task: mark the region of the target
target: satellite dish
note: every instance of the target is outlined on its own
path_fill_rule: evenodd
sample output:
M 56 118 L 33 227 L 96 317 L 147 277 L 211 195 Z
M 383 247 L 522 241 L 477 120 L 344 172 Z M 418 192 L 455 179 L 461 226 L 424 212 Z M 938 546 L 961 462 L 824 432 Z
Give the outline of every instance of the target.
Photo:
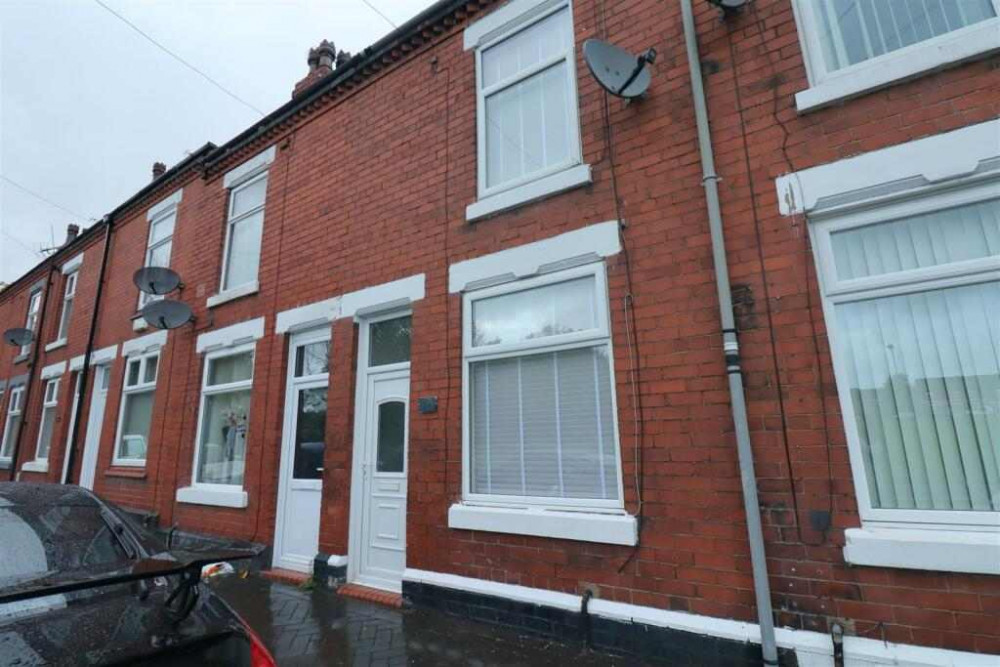
M 133 276 L 133 281 L 140 291 L 154 295 L 166 295 L 181 286 L 180 276 L 174 271 L 166 267 L 149 266 L 137 270 Z
M 742 10 L 749 0 L 708 0 L 709 3 L 716 6 L 721 9 L 726 16 L 737 13 Z
M 19 327 L 9 329 L 4 332 L 3 337 L 4 341 L 13 346 L 22 347 L 29 345 L 34 340 L 34 332 L 30 329 Z
M 142 308 L 140 315 L 152 326 L 159 329 L 173 329 L 181 326 L 193 320 L 193 314 L 190 306 L 182 302 L 164 299 L 151 302 Z
M 584 58 L 592 75 L 603 88 L 613 95 L 629 99 L 638 98 L 645 93 L 651 83 L 651 75 L 645 64 L 655 62 L 656 50 L 651 48 L 637 57 L 618 47 L 596 39 L 587 39 L 583 48 Z

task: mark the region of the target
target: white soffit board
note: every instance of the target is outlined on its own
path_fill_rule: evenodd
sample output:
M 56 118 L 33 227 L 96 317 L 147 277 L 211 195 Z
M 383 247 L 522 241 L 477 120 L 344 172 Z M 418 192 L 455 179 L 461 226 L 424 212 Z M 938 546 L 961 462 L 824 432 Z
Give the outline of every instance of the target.
M 341 302 L 340 296 L 301 306 L 280 312 L 276 315 L 276 333 L 280 334 L 302 330 L 329 323 L 339 317 Z
M 57 377 L 61 375 L 65 372 L 67 365 L 67 361 L 60 361 L 43 367 L 40 373 L 40 379 L 45 380 Z
M 223 182 L 225 188 L 231 188 L 237 186 L 243 181 L 259 173 L 266 168 L 275 160 L 276 149 L 273 145 L 226 173 Z
M 959 178 L 987 174 L 1000 171 L 1000 119 L 997 119 L 833 162 L 780 176 L 776 181 L 780 213 L 784 215 L 807 213 L 916 189 Z
M 506 282 L 597 260 L 617 254 L 621 249 L 618 222 L 613 220 L 592 225 L 542 240 L 456 263 L 449 268 L 449 292 L 453 293 Z
M 404 307 L 413 302 L 423 299 L 425 295 L 425 274 L 417 274 L 406 278 L 366 288 L 345 294 L 341 298 L 340 311 L 339 317 L 348 317 L 368 315 L 375 312 L 391 310 L 400 307 Z
M 230 347 L 262 338 L 264 330 L 264 316 L 229 326 L 199 335 L 197 339 L 196 350 L 200 353 L 221 348 Z
M 118 345 L 117 344 L 96 350 L 91 353 L 91 365 L 96 365 L 108 362 L 116 358 L 118 349 Z M 72 371 L 80 371 L 83 367 L 84 355 L 79 355 L 70 359 L 69 368 Z
M 183 195 L 183 187 L 150 208 L 147 212 L 147 220 L 150 221 L 157 216 L 166 211 L 176 206 L 181 202 Z
M 150 334 L 129 340 L 122 343 L 122 355 L 126 357 L 147 352 L 159 347 L 163 347 L 167 342 L 167 330 L 160 330 Z

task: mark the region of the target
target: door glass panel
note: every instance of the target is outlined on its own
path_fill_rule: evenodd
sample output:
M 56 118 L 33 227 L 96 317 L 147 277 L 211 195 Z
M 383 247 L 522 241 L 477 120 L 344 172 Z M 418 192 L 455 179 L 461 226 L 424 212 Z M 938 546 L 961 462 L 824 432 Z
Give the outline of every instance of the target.
M 322 479 L 322 474 L 327 406 L 327 387 L 320 387 L 299 390 L 296 426 L 293 477 L 297 479 Z
M 329 341 L 321 341 L 296 347 L 295 366 L 295 377 L 301 377 L 328 373 L 329 363 Z
M 405 435 L 405 416 L 406 404 L 401 401 L 392 401 L 383 403 L 378 406 L 378 427 L 377 460 L 376 471 L 384 473 L 402 473 L 404 469 Z
M 370 326 L 370 333 L 369 366 L 376 366 L 410 361 L 411 321 L 411 316 L 397 318 L 373 323 Z

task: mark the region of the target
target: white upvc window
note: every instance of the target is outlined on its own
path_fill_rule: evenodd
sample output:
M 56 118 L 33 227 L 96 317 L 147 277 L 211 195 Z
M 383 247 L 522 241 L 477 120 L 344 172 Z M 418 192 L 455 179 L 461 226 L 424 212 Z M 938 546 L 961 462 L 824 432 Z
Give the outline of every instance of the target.
M 59 326 L 57 340 L 57 342 L 64 341 L 67 339 L 73 311 L 73 307 L 77 285 L 79 271 L 75 270 L 65 275 L 64 282 L 64 288 Z
M 605 270 L 603 263 L 591 265 L 464 294 L 463 497 L 468 502 L 506 506 L 532 506 L 546 508 L 589 508 L 608 511 L 624 508 Z
M 36 330 L 40 316 L 42 297 L 42 289 L 36 289 L 30 294 L 25 327 L 37 334 Z M 20 355 L 26 355 L 31 348 L 31 342 L 30 344 L 20 347 Z
M 221 291 L 225 293 L 252 286 L 256 289 L 260 255 L 268 175 L 266 171 L 232 188 L 230 192 L 224 257 L 221 284 Z
M 254 344 L 250 343 L 206 354 L 204 365 L 202 390 L 192 487 L 224 491 L 243 487 L 254 359 Z
M 575 63 L 575 42 L 571 4 L 567 1 L 517 0 L 485 17 L 468 28 L 465 36 L 467 49 L 475 49 L 477 88 L 478 203 L 471 205 L 466 216 L 472 219 L 590 181 L 589 169 L 582 165 Z
M 1000 49 L 1000 0 L 910 0 L 898 2 L 883 0 L 795 0 L 794 5 L 811 88 L 796 97 L 800 111 L 816 107 L 956 62 Z
M 59 378 L 47 380 L 45 387 L 39 432 L 36 447 L 35 462 L 44 462 L 48 460 L 57 415 Z
M 127 358 L 120 412 L 113 459 L 113 465 L 138 466 L 145 466 L 148 447 L 149 434 L 159 362 L 159 351 L 144 355 Z
M 7 412 L 0 449 L 0 460 L 11 461 L 13 449 L 20 429 L 23 409 L 22 403 L 24 386 L 20 385 L 10 388 L 8 401 Z
M 811 227 L 823 292 L 824 306 L 861 516 L 865 524 L 949 528 L 1000 528 L 1000 317 L 1000 204 L 995 181 L 847 213 L 819 216 Z
M 158 211 L 152 212 L 149 218 L 149 231 L 147 247 L 144 262 L 144 267 L 169 267 L 172 248 L 172 239 L 175 227 L 177 212 L 176 202 Z M 139 291 L 139 309 L 141 310 L 145 305 L 163 297 Z

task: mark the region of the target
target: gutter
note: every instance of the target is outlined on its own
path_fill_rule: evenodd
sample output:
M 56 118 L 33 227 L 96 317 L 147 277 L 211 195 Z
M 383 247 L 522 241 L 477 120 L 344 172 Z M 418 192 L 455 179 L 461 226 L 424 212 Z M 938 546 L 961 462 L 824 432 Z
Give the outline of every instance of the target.
M 763 661 L 767 665 L 777 665 L 778 661 L 769 584 L 753 456 L 749 432 L 738 341 L 735 325 L 723 230 L 722 216 L 711 139 L 696 32 L 691 0 L 680 0 L 685 41 L 689 66 L 699 145 L 712 245 L 713 260 L 722 326 L 724 355 L 731 399 L 731 408 L 736 436 L 754 584 L 756 605 L 760 629 Z

